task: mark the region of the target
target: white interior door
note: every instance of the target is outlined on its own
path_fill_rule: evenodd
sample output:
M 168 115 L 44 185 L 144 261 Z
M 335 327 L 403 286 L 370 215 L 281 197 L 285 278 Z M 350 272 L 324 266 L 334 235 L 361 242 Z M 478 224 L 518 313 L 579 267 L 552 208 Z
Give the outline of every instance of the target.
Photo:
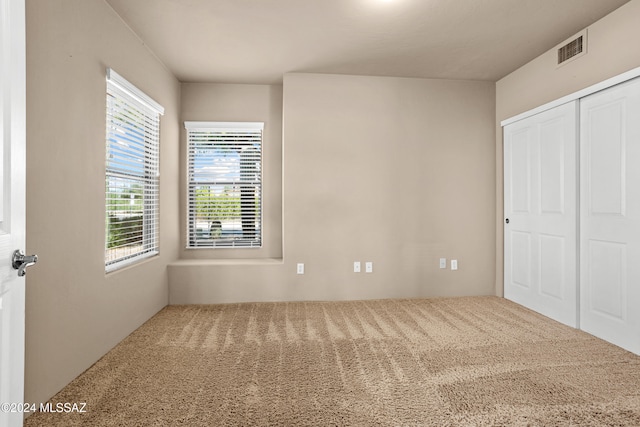
M 581 258 L 580 262 L 581 280 L 580 288 L 581 302 L 580 307 L 581 329 L 640 355 L 640 79 L 637 78 L 582 99 L 580 112 L 581 152 Z
M 25 11 L 24 0 L 0 0 L 0 265 L 0 401 L 3 405 L 0 411 L 0 426 L 13 427 L 22 425 L 23 416 L 19 404 L 23 402 L 24 374 L 25 286 L 25 277 L 18 277 L 16 270 L 12 268 L 11 259 L 14 249 L 24 248 L 25 242 L 25 77 Z
M 574 101 L 511 124 L 504 127 L 504 208 L 505 212 L 504 237 L 504 294 L 506 298 L 570 326 L 577 327 L 577 169 L 577 102 Z

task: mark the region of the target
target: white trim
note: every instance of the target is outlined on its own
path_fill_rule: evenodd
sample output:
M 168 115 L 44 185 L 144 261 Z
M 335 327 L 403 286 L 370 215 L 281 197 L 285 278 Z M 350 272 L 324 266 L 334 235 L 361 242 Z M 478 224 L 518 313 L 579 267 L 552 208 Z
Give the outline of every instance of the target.
M 187 132 L 187 204 L 187 220 L 186 249 L 203 249 L 232 248 L 239 249 L 262 248 L 263 240 L 263 195 L 262 191 L 263 139 L 264 122 L 237 122 L 185 121 L 184 125 Z M 241 213 L 242 221 L 250 219 L 258 223 L 253 238 L 249 236 L 239 239 L 206 238 L 206 243 L 197 236 L 197 187 L 204 185 L 208 186 L 226 185 L 236 187 L 244 185 L 253 187 L 258 195 L 259 210 L 258 214 L 249 214 L 245 219 L 245 214 Z M 234 146 L 239 147 L 249 144 L 254 147 L 259 144 L 259 149 L 257 153 L 251 153 L 247 161 L 259 163 L 259 178 L 255 178 L 232 182 L 227 179 L 220 179 L 215 172 L 199 172 L 196 167 L 197 157 L 201 156 L 200 160 L 210 161 L 213 157 L 205 152 L 213 147 L 214 151 L 221 144 L 226 144 L 230 149 Z M 203 153 L 198 154 L 204 146 L 208 147 Z
M 119 270 L 137 263 L 143 260 L 159 255 L 159 251 L 155 250 L 140 254 L 111 263 L 106 265 L 105 273 L 110 273 Z
M 105 231 L 105 271 L 110 272 L 157 253 L 159 249 L 159 161 L 160 139 L 160 112 L 140 100 L 145 95 L 136 89 L 136 94 L 124 89 L 116 73 L 110 73 L 110 77 L 107 81 L 106 106 L 106 177 L 107 181 L 105 205 L 108 219 Z M 112 223 L 110 218 L 118 218 L 122 221 L 131 221 L 140 215 L 142 228 L 140 237 L 137 231 L 128 238 L 119 235 L 114 243 L 109 240 Z M 121 196 L 113 196 L 118 193 L 127 194 L 133 185 L 139 186 L 143 190 L 139 204 L 129 211 L 120 211 Z M 118 251 L 132 243 L 137 245 L 130 251 Z M 133 131 L 129 128 L 144 128 L 144 132 Z M 134 214 L 119 217 L 123 213 Z M 130 111 L 130 117 L 125 118 Z M 108 246 L 113 243 L 113 247 Z
M 107 79 L 113 84 L 141 103 L 148 108 L 161 115 L 164 115 L 164 108 L 158 103 L 138 88 L 116 72 L 112 68 L 107 68 Z
M 264 122 L 224 122 L 190 121 L 185 121 L 184 124 L 186 130 L 214 130 L 219 132 L 222 131 L 257 130 L 264 130 Z
M 501 125 L 502 127 L 542 112 L 572 101 L 579 99 L 608 88 L 640 76 L 640 67 L 638 67 L 578 91 L 525 112 L 501 121 Z

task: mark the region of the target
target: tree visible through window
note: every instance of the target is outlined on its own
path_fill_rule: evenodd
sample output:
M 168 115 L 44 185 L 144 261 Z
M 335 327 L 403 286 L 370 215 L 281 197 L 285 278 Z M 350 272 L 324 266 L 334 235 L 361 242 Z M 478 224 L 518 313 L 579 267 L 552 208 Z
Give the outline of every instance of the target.
M 107 98 L 106 169 L 105 186 L 106 200 L 105 235 L 105 264 L 108 271 L 158 253 L 158 240 L 159 148 L 159 117 L 164 109 L 112 70 L 109 69 L 107 77 Z
M 188 217 L 187 248 L 208 247 L 261 247 L 261 216 L 262 138 L 263 123 L 186 122 L 188 141 Z

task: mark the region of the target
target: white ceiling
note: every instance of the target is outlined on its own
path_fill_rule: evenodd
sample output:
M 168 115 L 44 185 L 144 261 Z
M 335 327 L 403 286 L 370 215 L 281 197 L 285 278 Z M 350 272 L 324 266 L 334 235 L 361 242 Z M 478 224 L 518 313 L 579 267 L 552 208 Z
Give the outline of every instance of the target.
M 181 82 L 265 83 L 279 83 L 286 72 L 311 72 L 366 75 L 481 80 L 496 81 L 609 13 L 630 0 L 106 0 Z

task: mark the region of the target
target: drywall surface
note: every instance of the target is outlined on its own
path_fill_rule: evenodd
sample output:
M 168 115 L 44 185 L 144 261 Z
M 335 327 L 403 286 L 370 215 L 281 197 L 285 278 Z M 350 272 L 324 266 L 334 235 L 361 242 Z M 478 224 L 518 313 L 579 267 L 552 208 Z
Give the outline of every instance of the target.
M 494 139 L 495 84 L 488 82 L 454 81 L 293 73 L 284 76 L 283 91 L 283 259 L 183 260 L 169 266 L 171 304 L 247 301 L 303 300 L 332 300 L 493 294 L 495 279 L 495 162 Z M 458 260 L 459 270 L 439 269 L 439 257 Z M 353 273 L 353 261 L 362 261 L 362 273 Z M 296 263 L 305 263 L 305 275 L 296 274 Z M 373 273 L 364 273 L 364 262 L 373 262 Z
M 245 122 L 263 122 L 263 185 L 262 214 L 263 223 L 262 248 L 228 249 L 208 249 L 204 248 L 186 249 L 186 204 L 181 205 L 181 223 L 182 236 L 180 257 L 183 259 L 282 258 L 282 85 L 183 83 L 181 93 L 181 151 L 180 166 L 186 165 L 187 141 L 183 121 Z M 187 174 L 182 172 L 180 187 L 182 191 L 181 200 L 186 200 Z
M 27 252 L 39 254 L 39 263 L 30 269 L 27 279 L 26 324 L 26 375 L 25 402 L 44 402 L 169 302 L 166 264 L 178 257 L 178 159 L 180 85 L 103 0 L 29 0 L 27 7 Z M 165 107 L 165 115 L 161 118 L 160 181 L 160 255 L 120 271 L 105 274 L 104 259 L 105 231 L 105 173 L 106 67 L 111 67 Z
M 640 1 L 631 1 L 587 28 L 587 54 L 557 67 L 557 49 L 552 49 L 500 80 L 496 84 L 496 201 L 496 295 L 503 295 L 503 148 L 501 121 L 582 89 L 634 68 L 640 66 L 640 49 L 635 48 L 635 41 L 640 40 Z M 564 40 L 558 40 L 559 45 Z

